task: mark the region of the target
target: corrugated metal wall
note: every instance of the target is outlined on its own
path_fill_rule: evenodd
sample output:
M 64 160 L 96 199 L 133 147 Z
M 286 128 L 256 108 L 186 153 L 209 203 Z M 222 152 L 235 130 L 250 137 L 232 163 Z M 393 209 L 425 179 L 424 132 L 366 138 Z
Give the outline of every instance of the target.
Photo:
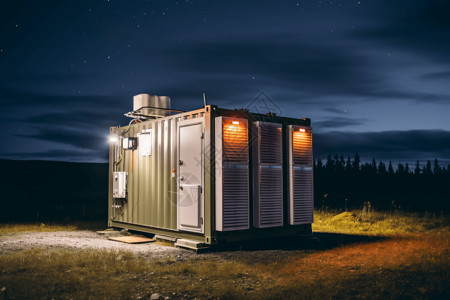
M 177 229 L 177 186 L 176 177 L 172 177 L 171 170 L 176 169 L 177 155 L 176 140 L 177 142 L 177 126 L 178 118 L 173 117 L 143 123 L 133 124 L 128 132 L 123 135 L 126 137 L 136 137 L 145 130 L 151 129 L 152 149 L 152 154 L 149 156 L 142 156 L 139 150 L 124 150 L 123 160 L 117 167 L 117 171 L 123 171 L 128 172 L 128 196 L 126 200 L 119 200 L 123 202 L 123 209 L 116 209 L 116 216 L 115 221 L 175 230 Z M 124 132 L 126 128 L 119 128 L 115 131 L 119 134 Z

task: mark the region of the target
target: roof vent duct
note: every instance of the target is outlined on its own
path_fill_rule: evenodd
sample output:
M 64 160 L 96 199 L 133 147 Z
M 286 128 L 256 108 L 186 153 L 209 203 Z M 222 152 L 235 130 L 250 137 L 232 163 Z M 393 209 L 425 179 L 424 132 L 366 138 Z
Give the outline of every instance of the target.
M 162 96 L 146 94 L 140 94 L 133 97 L 133 111 L 127 114 L 125 116 L 136 118 L 143 119 L 164 117 L 170 115 L 171 110 L 170 107 L 170 97 L 166 96 Z

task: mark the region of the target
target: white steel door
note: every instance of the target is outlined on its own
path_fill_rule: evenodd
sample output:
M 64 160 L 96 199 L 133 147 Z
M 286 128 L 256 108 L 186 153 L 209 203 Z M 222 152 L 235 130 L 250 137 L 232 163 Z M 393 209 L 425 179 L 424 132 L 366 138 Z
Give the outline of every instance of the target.
M 203 138 L 202 134 L 203 130 L 202 122 L 203 118 L 180 121 L 178 129 L 179 143 L 178 180 L 178 229 L 183 230 L 197 232 L 203 232 L 203 212 L 204 208 L 203 201 L 203 170 Z

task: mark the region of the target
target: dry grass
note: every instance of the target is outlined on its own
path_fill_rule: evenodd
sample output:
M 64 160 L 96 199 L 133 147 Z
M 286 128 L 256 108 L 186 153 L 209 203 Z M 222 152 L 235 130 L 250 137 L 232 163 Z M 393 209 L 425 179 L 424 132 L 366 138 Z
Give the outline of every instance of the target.
M 0 224 L 0 235 L 17 233 L 24 232 L 47 232 L 64 231 L 87 230 L 98 230 L 106 227 L 106 222 L 76 222 L 69 224 L 47 224 L 43 223 L 31 224 L 9 223 L 4 224 Z
M 373 235 L 392 235 L 391 237 L 364 243 L 357 243 L 299 251 L 283 260 L 269 260 L 266 264 L 231 260 L 209 260 L 202 256 L 197 259 L 179 263 L 172 259 L 150 262 L 126 252 L 93 250 L 43 249 L 32 249 L 0 256 L 0 287 L 5 286 L 11 298 L 31 299 L 35 298 L 82 299 L 88 298 L 135 299 L 157 292 L 175 299 L 260 299 L 343 298 L 347 299 L 362 298 L 386 298 L 390 299 L 405 298 L 426 299 L 447 298 L 450 293 L 450 235 L 446 218 L 429 216 L 422 217 L 401 215 L 398 220 L 388 214 L 379 213 L 369 216 L 358 216 L 358 212 L 338 214 L 320 212 L 316 216 L 315 230 L 358 234 L 369 233 Z
M 220 263 L 208 261 L 190 261 L 176 264 L 172 260 L 149 262 L 128 252 L 116 251 L 55 249 L 51 250 L 39 249 L 33 249 L 0 256 L 0 281 L 2 285 L 8 287 L 8 295 L 23 298 L 68 298 L 81 299 L 94 297 L 99 298 L 127 299 L 131 297 L 145 296 L 154 292 L 166 293 L 172 296 L 173 292 L 180 293 L 184 295 L 195 295 L 223 297 L 231 293 L 235 295 L 243 292 L 242 286 L 234 284 L 236 279 L 247 279 L 255 283 L 260 275 L 254 274 L 249 266 L 237 262 L 225 261 Z
M 314 232 L 326 232 L 351 234 L 380 235 L 386 236 L 393 235 L 399 235 L 421 233 L 436 233 L 441 232 L 450 233 L 450 217 L 443 215 L 434 215 L 427 213 L 421 216 L 419 214 L 396 212 L 390 213 L 384 212 L 368 211 L 334 212 L 336 211 L 315 211 L 314 220 L 312 227 Z
M 72 231 L 77 230 L 77 227 L 73 225 L 58 225 L 46 224 L 42 223 L 40 224 L 0 224 L 0 234 L 7 234 L 25 232 L 44 232 L 65 231 Z
M 442 297 L 450 292 L 449 286 L 450 280 L 449 274 L 450 268 L 449 256 L 450 252 L 450 238 L 448 234 L 433 234 L 426 237 L 420 235 L 381 241 L 375 243 L 350 245 L 326 251 L 314 253 L 305 257 L 298 258 L 294 257 L 285 261 L 286 265 L 274 271 L 278 274 L 278 294 L 286 298 L 296 299 L 299 295 L 315 298 L 399 298 L 430 298 Z

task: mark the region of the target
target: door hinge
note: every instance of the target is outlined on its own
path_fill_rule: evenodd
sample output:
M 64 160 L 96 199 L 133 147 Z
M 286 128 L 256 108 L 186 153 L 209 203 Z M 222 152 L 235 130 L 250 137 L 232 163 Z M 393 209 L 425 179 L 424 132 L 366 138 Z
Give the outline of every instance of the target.
M 204 137 L 204 132 L 202 132 L 201 135 L 201 139 L 205 138 Z
M 203 224 L 203 218 L 200 218 L 200 222 L 202 226 Z

